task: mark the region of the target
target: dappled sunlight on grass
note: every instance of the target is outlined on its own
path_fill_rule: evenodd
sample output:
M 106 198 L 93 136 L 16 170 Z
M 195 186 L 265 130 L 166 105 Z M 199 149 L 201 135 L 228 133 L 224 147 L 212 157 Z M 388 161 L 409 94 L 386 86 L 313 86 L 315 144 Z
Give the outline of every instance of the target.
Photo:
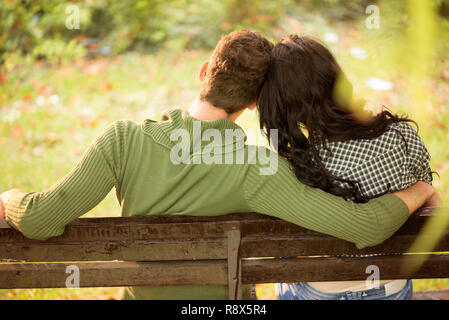
M 121 296 L 121 288 L 83 288 L 79 289 L 24 289 L 4 290 L 0 290 L 0 299 L 3 300 L 73 300 L 79 299 L 90 300 L 119 300 Z

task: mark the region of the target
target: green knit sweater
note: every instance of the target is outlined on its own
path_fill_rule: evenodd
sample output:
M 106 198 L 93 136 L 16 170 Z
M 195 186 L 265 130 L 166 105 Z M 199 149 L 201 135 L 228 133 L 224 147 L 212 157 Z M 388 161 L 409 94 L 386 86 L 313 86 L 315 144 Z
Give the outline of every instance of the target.
M 74 169 L 47 191 L 18 194 L 10 198 L 5 206 L 7 222 L 29 238 L 46 239 L 63 234 L 66 225 L 95 207 L 115 187 L 122 216 L 164 214 L 180 215 L 213 216 L 236 212 L 256 212 L 280 218 L 304 227 L 352 242 L 359 248 L 376 245 L 388 238 L 408 219 L 409 211 L 404 202 L 394 195 L 384 195 L 365 204 L 356 204 L 300 183 L 291 170 L 287 161 L 276 157 L 278 165 L 276 173 L 271 175 L 260 175 L 260 169 L 268 167 L 248 151 L 248 145 L 235 142 L 231 146 L 227 145 L 221 150 L 223 158 L 244 150 L 245 160 L 243 164 L 178 164 L 171 160 L 171 150 L 182 140 L 174 141 L 171 137 L 175 129 L 183 129 L 190 134 L 190 145 L 191 157 L 195 156 L 195 122 L 201 124 L 202 133 L 209 129 L 217 129 L 224 137 L 227 129 L 241 129 L 236 123 L 225 119 L 209 121 L 200 121 L 193 118 L 185 111 L 173 110 L 166 114 L 160 122 L 145 120 L 141 125 L 131 121 L 115 121 L 92 144 Z M 127 288 L 125 298 L 180 299 L 227 299 L 227 288 L 223 286 L 174 286 L 170 287 L 151 287 Z M 203 149 L 210 142 L 204 141 L 200 143 Z

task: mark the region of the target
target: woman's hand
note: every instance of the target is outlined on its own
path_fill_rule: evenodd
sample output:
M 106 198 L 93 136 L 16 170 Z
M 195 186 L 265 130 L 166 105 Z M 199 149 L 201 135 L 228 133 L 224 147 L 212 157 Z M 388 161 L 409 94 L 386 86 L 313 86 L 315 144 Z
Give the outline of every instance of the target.
M 22 193 L 22 190 L 18 189 L 12 189 L 0 194 L 0 219 L 5 219 L 5 206 L 8 200 L 13 194 Z

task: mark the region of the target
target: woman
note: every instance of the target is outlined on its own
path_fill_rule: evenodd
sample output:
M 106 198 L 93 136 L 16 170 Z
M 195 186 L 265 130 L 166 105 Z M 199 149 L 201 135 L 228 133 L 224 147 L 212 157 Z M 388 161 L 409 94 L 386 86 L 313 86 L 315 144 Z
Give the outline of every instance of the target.
M 430 157 L 425 146 L 410 123 L 410 119 L 394 115 L 385 110 L 379 114 L 361 117 L 354 107 L 355 103 L 352 97 L 352 87 L 333 56 L 327 48 L 312 38 L 292 35 L 280 40 L 273 50 L 266 79 L 261 88 L 258 100 L 258 107 L 260 114 L 260 126 L 267 132 L 272 129 L 278 129 L 278 153 L 288 160 L 296 176 L 302 183 L 315 187 L 356 202 L 365 202 L 369 199 L 405 188 L 418 181 L 424 181 L 431 184 L 432 174 L 429 164 Z M 380 288 L 367 288 L 364 281 L 282 284 L 276 284 L 276 294 L 279 299 L 319 300 L 324 299 L 410 299 L 413 291 L 411 280 L 380 281 Z

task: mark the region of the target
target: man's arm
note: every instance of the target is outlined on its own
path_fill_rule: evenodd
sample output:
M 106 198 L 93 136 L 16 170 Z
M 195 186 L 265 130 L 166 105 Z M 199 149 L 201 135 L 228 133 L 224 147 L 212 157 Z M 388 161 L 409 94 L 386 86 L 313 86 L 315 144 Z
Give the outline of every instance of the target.
M 44 240 L 62 234 L 66 225 L 75 219 L 86 213 L 103 200 L 112 188 L 118 184 L 118 178 L 120 174 L 122 137 L 125 127 L 122 122 L 116 122 L 104 131 L 91 145 L 75 168 L 47 191 L 26 193 L 14 191 L 3 193 L 1 197 L 4 207 L 6 222 L 29 238 Z
M 333 195 L 316 188 L 309 187 L 301 183 L 294 175 L 285 159 L 279 158 L 278 171 L 272 176 L 260 176 L 257 166 L 250 167 L 244 186 L 248 205 L 251 210 L 279 218 L 312 230 L 331 235 L 355 243 L 358 248 L 377 245 L 388 238 L 401 227 L 408 218 L 410 214 L 427 201 L 433 193 L 432 186 L 420 183 L 406 190 L 394 194 L 388 194 L 363 204 L 358 204 Z

